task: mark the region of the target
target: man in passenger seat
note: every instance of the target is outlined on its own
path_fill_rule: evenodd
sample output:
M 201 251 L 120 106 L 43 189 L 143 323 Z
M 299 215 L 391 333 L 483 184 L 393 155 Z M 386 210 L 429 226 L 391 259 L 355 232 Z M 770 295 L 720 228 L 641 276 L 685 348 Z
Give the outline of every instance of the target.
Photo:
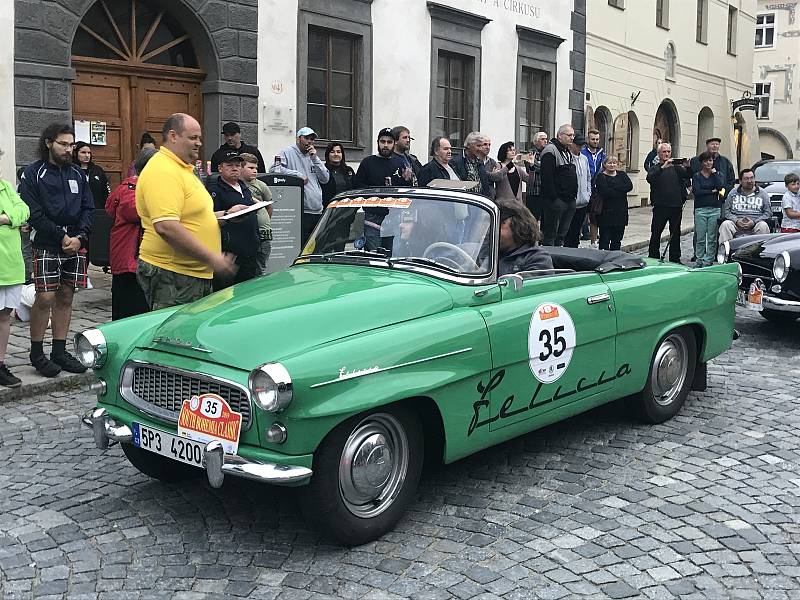
M 542 236 L 538 223 L 528 209 L 523 205 L 517 202 L 496 200 L 500 212 L 498 276 L 525 271 L 529 271 L 553 269 L 553 264 L 549 253 L 539 245 Z

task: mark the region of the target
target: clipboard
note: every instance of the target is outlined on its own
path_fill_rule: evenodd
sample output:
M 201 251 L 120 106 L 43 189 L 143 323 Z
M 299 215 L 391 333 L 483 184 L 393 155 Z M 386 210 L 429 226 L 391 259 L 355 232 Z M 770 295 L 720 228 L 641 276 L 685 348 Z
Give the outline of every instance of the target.
M 272 205 L 275 201 L 272 200 L 268 201 L 263 201 L 257 202 L 240 211 L 217 217 L 217 221 L 226 221 L 234 219 L 255 212 L 262 208 Z

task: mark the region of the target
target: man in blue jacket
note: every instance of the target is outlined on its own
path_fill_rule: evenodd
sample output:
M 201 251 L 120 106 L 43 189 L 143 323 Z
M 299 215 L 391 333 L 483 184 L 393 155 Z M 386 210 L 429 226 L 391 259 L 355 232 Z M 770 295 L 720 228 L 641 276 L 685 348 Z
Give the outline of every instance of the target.
M 39 140 L 38 150 L 40 159 L 27 167 L 21 178 L 19 193 L 30 209 L 30 217 L 35 295 L 30 322 L 31 347 L 30 356 L 31 363 L 42 376 L 54 377 L 63 370 L 74 373 L 82 373 L 87 369 L 66 350 L 66 338 L 69 330 L 74 289 L 87 287 L 87 266 L 86 245 L 90 234 L 94 201 L 86 178 L 81 169 L 72 163 L 71 153 L 74 146 L 74 132 L 68 124 L 53 123 L 44 130 Z M 52 351 L 49 360 L 43 350 L 43 339 L 49 320 L 52 324 Z

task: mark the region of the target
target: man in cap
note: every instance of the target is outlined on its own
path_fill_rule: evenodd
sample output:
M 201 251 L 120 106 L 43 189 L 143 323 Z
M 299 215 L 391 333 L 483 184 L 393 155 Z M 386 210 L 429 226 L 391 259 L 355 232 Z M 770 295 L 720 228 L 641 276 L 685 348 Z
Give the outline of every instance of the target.
M 406 166 L 402 158 L 394 153 L 395 140 L 392 129 L 384 128 L 379 131 L 377 138 L 377 154 L 369 156 L 362 160 L 353 181 L 355 188 L 361 188 L 408 185 L 403 176 Z M 381 246 L 381 225 L 389 210 L 384 208 L 365 209 L 364 233 L 366 250 L 374 250 Z
M 282 150 L 276 158 L 280 157 L 280 165 L 273 164 L 268 171 L 272 173 L 277 171 L 302 178 L 304 182 L 304 202 L 301 218 L 302 243 L 305 243 L 319 220 L 323 211 L 322 194 L 321 185 L 327 183 L 330 177 L 329 171 L 322 160 L 318 157 L 314 142 L 317 136 L 313 129 L 306 126 L 298 130 L 296 136 L 296 143 Z
M 260 244 L 257 213 L 252 212 L 234 219 L 220 221 L 222 251 L 234 255 L 238 269 L 234 277 L 214 277 L 214 289 L 218 290 L 253 278 L 259 274 L 256 258 Z M 219 170 L 220 176 L 209 184 L 208 189 L 213 201 L 215 213 L 219 216 L 226 216 L 230 213 L 246 208 L 254 203 L 250 189 L 241 180 L 242 170 L 245 160 L 237 150 L 229 149 L 221 159 Z
M 219 171 L 219 166 L 223 157 L 229 150 L 235 150 L 242 154 L 247 153 L 255 155 L 258 160 L 258 173 L 266 173 L 265 164 L 262 155 L 256 146 L 249 145 L 242 141 L 241 129 L 238 123 L 234 122 L 226 122 L 222 128 L 222 134 L 225 141 L 214 153 L 211 158 L 211 170 L 215 172 Z

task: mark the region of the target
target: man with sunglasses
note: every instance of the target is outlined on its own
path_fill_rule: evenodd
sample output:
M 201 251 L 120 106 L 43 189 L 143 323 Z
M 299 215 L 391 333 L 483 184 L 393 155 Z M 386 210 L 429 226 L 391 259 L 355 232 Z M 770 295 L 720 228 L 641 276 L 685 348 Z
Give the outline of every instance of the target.
M 53 123 L 42 132 L 38 147 L 39 159 L 24 170 L 20 183 L 19 193 L 30 209 L 31 238 L 33 250 L 33 270 L 35 289 L 35 300 L 31 309 L 30 328 L 31 341 L 30 362 L 44 377 L 55 377 L 63 370 L 73 373 L 82 373 L 87 369 L 66 350 L 66 340 L 69 330 L 74 289 L 87 287 L 87 266 L 86 245 L 91 228 L 94 203 L 87 179 L 78 166 L 72 163 L 72 150 L 75 146 L 74 133 L 69 124 Z M 49 360 L 43 351 L 43 339 L 49 320 L 52 325 L 52 350 Z

